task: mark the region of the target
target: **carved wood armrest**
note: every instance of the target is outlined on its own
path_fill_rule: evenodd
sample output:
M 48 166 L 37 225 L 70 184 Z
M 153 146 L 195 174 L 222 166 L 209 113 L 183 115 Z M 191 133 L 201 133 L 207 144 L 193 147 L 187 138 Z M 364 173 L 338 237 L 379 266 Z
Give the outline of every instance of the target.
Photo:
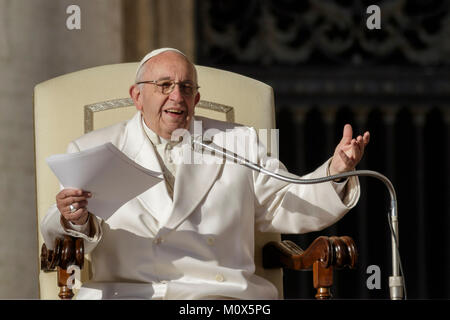
M 55 239 L 55 243 L 54 250 L 48 250 L 44 242 L 41 248 L 41 270 L 48 272 L 57 271 L 58 285 L 60 288 L 59 297 L 64 300 L 71 299 L 74 295 L 72 290 L 68 285 L 68 281 L 73 272 L 69 273 L 67 272 L 67 268 L 71 265 L 77 265 L 81 270 L 84 263 L 84 246 L 83 239 L 65 235 L 64 238 L 59 238 Z
M 313 278 L 314 286 L 317 290 L 316 299 L 326 299 L 331 298 L 330 288 L 333 283 L 333 268 L 340 269 L 347 267 L 351 269 L 355 268 L 357 261 L 357 251 L 353 239 L 347 236 L 337 237 L 330 237 L 320 236 L 308 248 L 305 252 L 293 242 L 288 240 L 280 242 L 269 242 L 263 248 L 263 268 L 286 268 L 296 270 L 313 270 Z

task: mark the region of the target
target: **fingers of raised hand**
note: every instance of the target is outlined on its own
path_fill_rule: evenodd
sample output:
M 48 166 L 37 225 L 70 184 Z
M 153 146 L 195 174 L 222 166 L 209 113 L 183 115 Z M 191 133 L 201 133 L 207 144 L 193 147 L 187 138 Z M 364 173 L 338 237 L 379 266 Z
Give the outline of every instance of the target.
M 344 171 L 353 170 L 356 166 L 360 160 L 362 156 L 362 152 L 358 143 L 357 140 L 353 139 L 350 144 L 351 145 L 344 148 L 339 148 L 338 151 L 339 156 L 343 163 L 343 166 L 340 171 Z
M 361 158 L 364 153 L 364 150 L 368 143 L 369 143 L 370 139 L 370 133 L 367 131 L 366 131 L 363 136 L 358 136 L 357 138 L 357 142 L 360 150 L 361 156 L 360 154 Z
M 339 149 L 338 152 L 339 155 L 343 163 L 344 163 L 345 169 L 349 169 L 353 167 L 352 166 L 353 162 L 351 158 L 347 156 L 347 154 L 341 149 Z M 339 170 L 342 171 L 346 171 L 344 170 Z
M 363 138 L 362 136 L 358 136 L 357 138 L 352 140 L 352 149 L 354 157 L 354 159 L 359 161 L 364 151 L 364 147 Z
M 363 138 L 364 146 L 365 146 L 369 143 L 370 139 L 370 134 L 367 130 L 364 134 Z
M 351 134 L 352 130 L 350 125 L 346 125 L 344 128 L 344 132 L 343 137 L 341 141 L 337 147 L 335 152 L 335 156 L 339 155 L 338 159 L 333 160 L 332 166 L 335 172 L 343 172 L 355 169 L 355 168 L 363 157 L 365 146 L 369 143 L 370 137 L 370 133 L 367 131 L 362 135 L 357 136 L 356 138 L 352 138 Z
M 353 131 L 351 125 L 347 124 L 344 126 L 343 135 L 340 144 L 342 145 L 346 145 L 350 143 L 351 143 L 352 140 L 355 140 L 351 137 L 353 136 Z M 365 146 L 369 143 L 370 139 L 370 135 L 369 131 L 367 131 L 361 136 L 361 135 L 356 138 L 358 141 L 359 139 L 358 138 L 361 137 L 361 140 L 364 146 Z
M 352 126 L 350 124 L 346 124 L 344 127 L 343 131 L 343 135 L 341 141 L 341 143 L 349 143 L 349 141 L 351 141 L 353 134 Z

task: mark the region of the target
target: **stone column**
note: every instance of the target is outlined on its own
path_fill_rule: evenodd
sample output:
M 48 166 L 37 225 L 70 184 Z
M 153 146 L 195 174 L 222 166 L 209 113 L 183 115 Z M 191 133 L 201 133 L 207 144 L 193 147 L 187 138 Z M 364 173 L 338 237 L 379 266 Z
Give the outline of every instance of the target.
M 170 46 L 183 50 L 193 61 L 195 56 L 194 21 L 194 0 L 98 0 L 94 1 L 88 0 L 0 0 L 0 187 L 0 243 L 0 298 L 38 298 L 38 253 L 35 202 L 33 115 L 32 97 L 34 85 L 60 75 L 94 66 L 138 60 L 149 51 L 157 47 Z M 80 29 L 68 30 L 66 23 L 71 14 L 65 11 L 71 4 L 80 8 Z
M 33 124 L 33 88 L 38 83 L 66 73 L 103 64 L 118 63 L 122 61 L 122 27 L 121 0 L 32 0 L 0 0 L 0 171 L 0 244 L 0 299 L 21 299 L 38 298 L 38 253 L 35 198 Z M 80 7 L 81 29 L 68 30 L 66 21 L 70 15 L 65 11 L 72 3 Z

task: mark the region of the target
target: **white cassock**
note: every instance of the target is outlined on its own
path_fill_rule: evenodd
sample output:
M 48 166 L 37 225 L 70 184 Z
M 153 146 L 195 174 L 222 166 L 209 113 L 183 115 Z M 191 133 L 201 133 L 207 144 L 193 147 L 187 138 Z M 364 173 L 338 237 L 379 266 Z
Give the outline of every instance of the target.
M 91 216 L 90 231 L 87 235 L 68 225 L 62 226 L 61 215 L 54 204 L 40 224 L 47 248 L 51 249 L 56 236 L 67 234 L 83 238 L 86 251 L 91 253 L 92 270 L 93 274 L 91 280 L 83 285 L 78 294 L 77 299 L 198 299 L 221 298 L 252 299 L 278 299 L 277 289 L 268 281 L 254 274 L 254 227 L 261 231 L 287 233 L 302 233 L 321 230 L 336 222 L 357 203 L 359 196 L 359 183 L 357 177 L 349 178 L 340 197 L 333 182 L 310 185 L 289 184 L 229 161 L 225 163 L 210 155 L 204 155 L 202 164 L 177 164 L 172 200 L 164 181 L 159 183 L 125 204 L 106 221 Z M 144 129 L 139 112 L 132 119 L 109 127 L 91 132 L 70 143 L 67 152 L 76 152 L 106 143 L 111 142 L 130 158 L 142 166 L 155 171 L 162 172 L 155 150 Z M 270 170 L 292 176 L 279 161 L 266 158 L 264 148 L 252 152 L 233 141 L 241 141 L 244 134 L 252 151 L 258 143 L 256 131 L 251 128 L 204 118 L 195 118 L 201 120 L 203 132 L 215 127 L 214 142 L 248 158 Z M 329 160 L 304 178 L 322 177 L 327 175 Z M 187 144 L 179 144 L 172 149 L 172 156 L 179 161 L 186 153 Z

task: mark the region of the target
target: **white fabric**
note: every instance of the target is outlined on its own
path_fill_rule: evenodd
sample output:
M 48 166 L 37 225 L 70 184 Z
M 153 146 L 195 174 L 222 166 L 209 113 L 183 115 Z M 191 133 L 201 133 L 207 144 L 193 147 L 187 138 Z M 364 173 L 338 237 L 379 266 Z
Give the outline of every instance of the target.
M 164 139 L 160 137 L 146 125 L 142 117 L 142 126 L 148 138 L 157 152 L 158 160 L 161 166 L 163 174 L 166 184 L 167 190 L 171 199 L 173 199 L 173 190 L 175 181 L 176 171 L 176 164 L 174 163 L 172 154 L 173 148 L 178 142 L 169 141 Z
M 54 200 L 59 189 L 57 180 L 45 161 L 48 156 L 62 152 L 67 149 L 67 144 L 84 133 L 87 119 L 84 106 L 96 102 L 100 103 L 129 96 L 130 80 L 133 81 L 139 62 L 108 65 L 85 69 L 48 80 L 37 85 L 34 92 L 35 146 L 36 156 L 37 222 L 40 224 Z M 275 124 L 273 91 L 271 87 L 259 81 L 231 72 L 197 65 L 198 83 L 201 88 L 201 97 L 204 102 L 216 102 L 233 108 L 218 112 L 212 109 L 196 108 L 196 114 L 221 120 L 233 121 L 259 129 L 272 129 Z M 282 298 L 282 271 L 278 269 L 262 269 L 262 246 L 270 241 L 280 241 L 279 233 L 264 233 L 256 232 L 255 237 L 255 249 L 256 273 L 275 284 Z M 130 119 L 136 111 L 135 106 L 121 107 L 93 113 L 92 123 L 94 130 Z M 57 299 L 58 291 L 56 273 L 47 273 L 40 270 L 39 275 L 39 291 L 41 299 Z M 87 263 L 82 272 L 83 283 L 92 276 L 91 263 Z M 44 239 L 39 226 L 38 249 L 39 253 Z M 60 121 L 70 118 L 70 122 Z
M 273 284 L 255 275 L 254 252 L 254 225 L 261 231 L 289 233 L 301 233 L 320 230 L 339 220 L 359 199 L 359 183 L 356 177 L 348 180 L 343 203 L 330 183 L 311 185 L 291 185 L 229 162 L 222 164 L 189 165 L 180 164 L 177 170 L 172 201 L 163 182 L 158 184 L 123 206 L 106 221 L 93 220 L 95 235 L 91 237 L 72 231 L 69 232 L 85 239 L 86 250 L 91 252 L 93 275 L 91 281 L 84 284 L 78 295 L 78 299 L 91 298 L 113 299 L 118 297 L 166 299 L 207 299 L 213 297 L 221 297 L 241 299 L 276 299 L 279 293 Z M 140 165 L 156 171 L 161 169 L 154 150 L 144 131 L 139 113 L 129 121 L 92 132 L 70 143 L 67 152 L 74 152 L 107 142 L 111 142 Z M 203 131 L 214 127 L 221 131 L 214 136 L 214 142 L 230 150 L 233 146 L 223 145 L 220 138 L 244 133 L 252 146 L 256 145 L 257 136 L 254 129 L 246 127 L 225 132 L 233 128 L 232 124 L 202 118 Z M 59 212 L 53 206 L 41 223 L 43 235 L 49 248 L 55 234 L 70 233 L 59 224 Z M 269 170 L 275 170 L 279 162 L 272 160 L 263 160 L 264 149 L 248 159 L 259 163 Z M 312 173 L 305 176 L 310 178 L 326 176 L 327 161 Z M 215 159 L 211 156 L 204 159 L 208 161 Z M 282 165 L 279 170 L 287 173 Z
M 184 53 L 176 49 L 172 48 L 159 48 L 161 49 L 156 49 L 148 53 L 140 62 L 137 68 L 136 73 L 136 78 L 138 74 L 140 69 L 148 60 L 157 55 L 167 51 L 173 51 L 178 53 L 184 56 L 186 56 Z
M 345 189 L 348 179 L 343 180 L 345 181 L 339 182 L 335 182 L 333 181 L 331 182 L 333 187 L 336 191 L 339 197 L 339 198 L 343 199 L 345 195 Z
M 72 223 L 73 222 L 69 222 L 70 228 L 76 231 L 83 233 L 87 235 L 90 233 L 90 228 L 89 219 L 88 219 L 85 224 L 81 225 L 77 225 Z

